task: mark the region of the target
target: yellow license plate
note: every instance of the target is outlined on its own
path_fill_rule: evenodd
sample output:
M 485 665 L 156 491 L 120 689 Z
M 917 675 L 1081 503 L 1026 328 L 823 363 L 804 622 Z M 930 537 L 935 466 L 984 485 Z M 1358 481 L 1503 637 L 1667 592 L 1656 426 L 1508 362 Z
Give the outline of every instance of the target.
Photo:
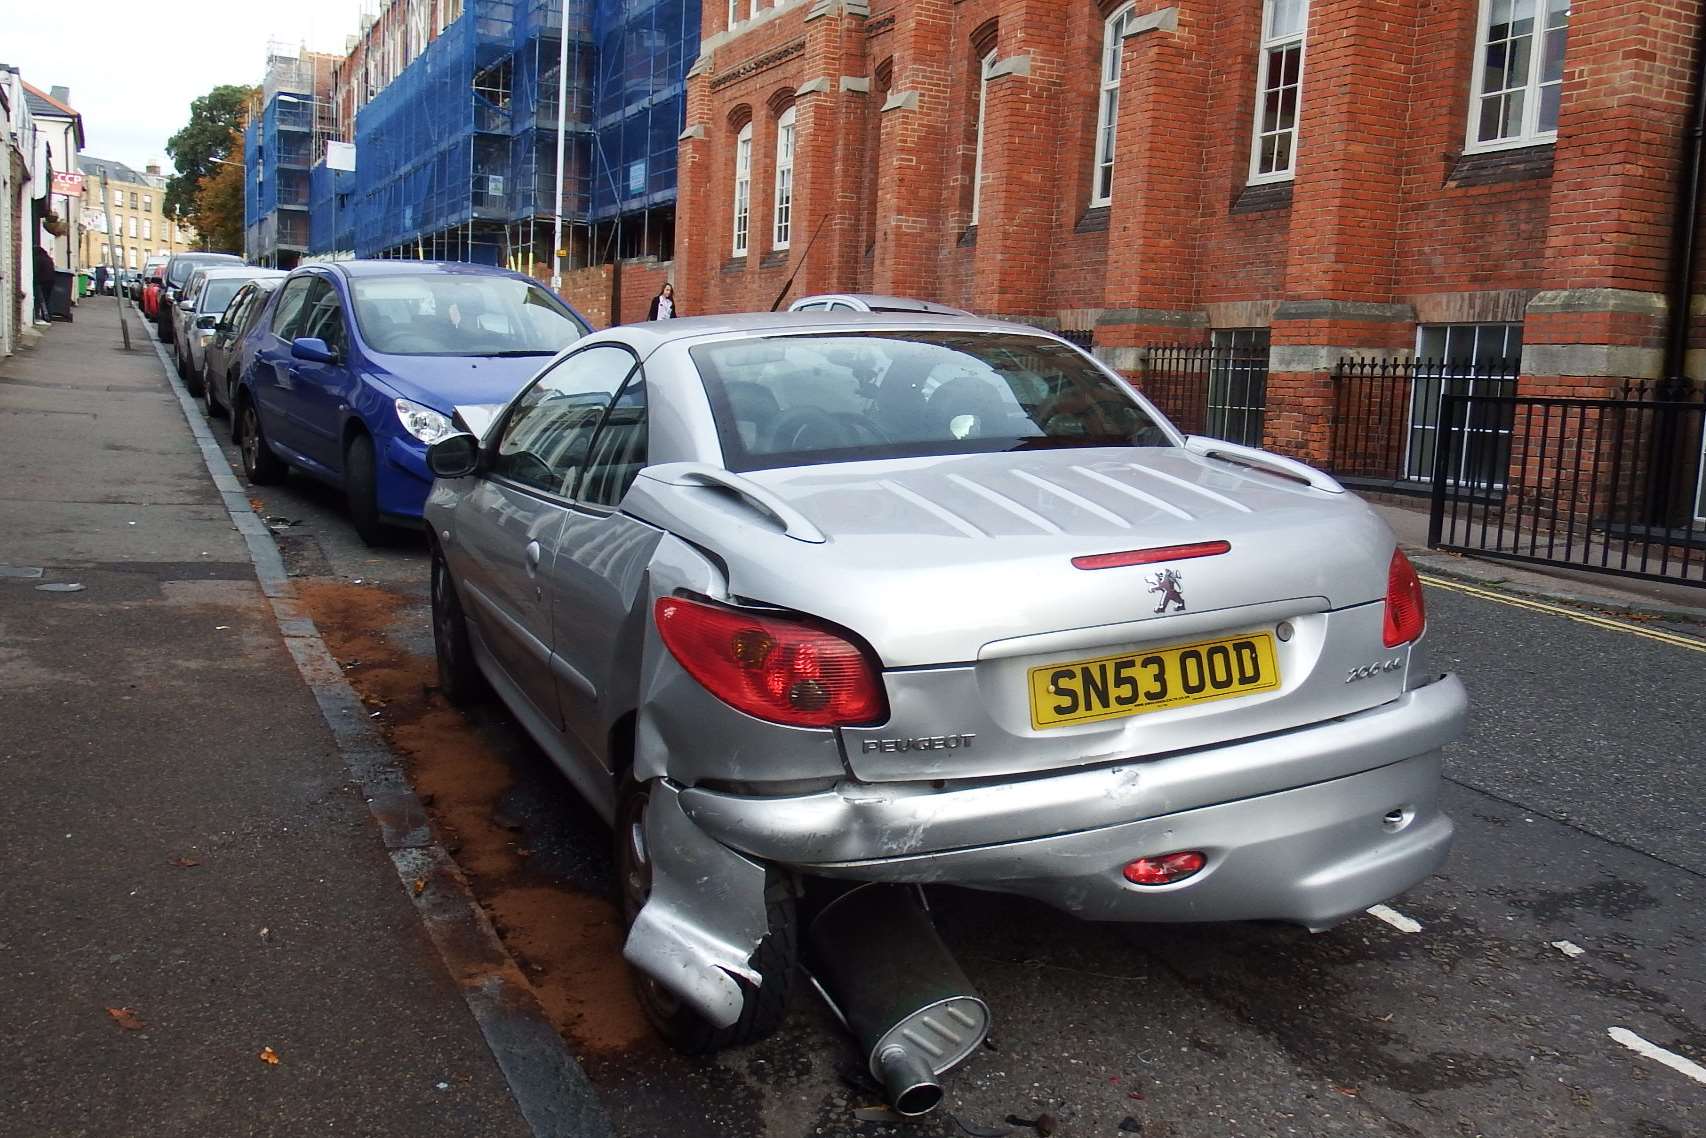
M 1117 718 L 1276 689 L 1281 683 L 1272 637 L 1264 632 L 1250 635 L 1171 646 L 1089 660 L 1045 665 L 1028 670 L 1032 727 L 1038 729 Z

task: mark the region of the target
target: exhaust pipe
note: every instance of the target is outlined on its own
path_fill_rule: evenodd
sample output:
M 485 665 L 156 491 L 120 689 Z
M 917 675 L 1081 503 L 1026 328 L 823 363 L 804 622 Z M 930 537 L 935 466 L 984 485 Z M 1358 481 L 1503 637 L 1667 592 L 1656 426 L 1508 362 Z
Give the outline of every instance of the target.
M 990 1013 L 939 936 L 913 887 L 867 883 L 850 890 L 827 905 L 808 928 L 807 941 L 816 987 L 856 1039 L 873 1077 L 883 1086 L 893 1110 L 908 1117 L 926 1114 L 941 1103 L 944 1093 L 938 1077 L 964 1060 L 980 1045 L 990 1029 Z

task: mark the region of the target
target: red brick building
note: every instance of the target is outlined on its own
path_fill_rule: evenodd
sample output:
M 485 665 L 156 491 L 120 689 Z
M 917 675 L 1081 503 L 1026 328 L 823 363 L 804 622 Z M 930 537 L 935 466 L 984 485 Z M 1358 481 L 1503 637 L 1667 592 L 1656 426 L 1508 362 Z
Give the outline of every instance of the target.
M 929 298 L 1091 337 L 1100 357 L 1141 379 L 1150 344 L 1222 344 L 1266 356 L 1264 443 L 1319 460 L 1331 447 L 1334 365 L 1343 356 L 1520 357 L 1523 392 L 1598 391 L 1663 371 L 1674 211 L 1703 16 L 1701 0 L 1109 0 L 704 0 L 701 55 L 688 80 L 687 125 L 681 140 L 675 278 L 687 313 L 769 307 L 818 234 L 792 293 L 859 290 Z

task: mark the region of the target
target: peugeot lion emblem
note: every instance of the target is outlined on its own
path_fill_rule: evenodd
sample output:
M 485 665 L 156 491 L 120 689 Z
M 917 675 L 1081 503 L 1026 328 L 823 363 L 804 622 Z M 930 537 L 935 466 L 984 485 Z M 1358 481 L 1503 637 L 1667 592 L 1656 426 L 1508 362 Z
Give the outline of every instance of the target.
M 1148 592 L 1161 594 L 1161 602 L 1154 611 L 1158 614 L 1167 612 L 1170 605 L 1175 605 L 1178 611 L 1182 611 L 1187 607 L 1182 594 L 1182 582 L 1178 570 L 1166 569 L 1157 573 L 1152 579 Z

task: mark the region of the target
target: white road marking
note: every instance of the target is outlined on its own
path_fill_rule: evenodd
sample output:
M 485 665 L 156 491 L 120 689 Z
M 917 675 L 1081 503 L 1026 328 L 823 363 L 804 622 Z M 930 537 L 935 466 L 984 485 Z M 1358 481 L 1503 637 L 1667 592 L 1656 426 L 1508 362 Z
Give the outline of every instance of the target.
M 1381 920 L 1401 932 L 1414 934 L 1422 930 L 1420 923 L 1384 904 L 1380 904 L 1367 909 L 1367 913 Z
M 1702 1084 L 1706 1084 L 1706 1068 L 1691 1060 L 1656 1045 L 1623 1027 L 1612 1027 L 1608 1029 L 1609 1036 L 1616 1042 L 1637 1053 L 1654 1060 Z
M 1566 956 L 1574 959 L 1584 954 L 1585 950 L 1579 946 L 1567 940 L 1560 940 L 1549 943 L 1555 948 Z

